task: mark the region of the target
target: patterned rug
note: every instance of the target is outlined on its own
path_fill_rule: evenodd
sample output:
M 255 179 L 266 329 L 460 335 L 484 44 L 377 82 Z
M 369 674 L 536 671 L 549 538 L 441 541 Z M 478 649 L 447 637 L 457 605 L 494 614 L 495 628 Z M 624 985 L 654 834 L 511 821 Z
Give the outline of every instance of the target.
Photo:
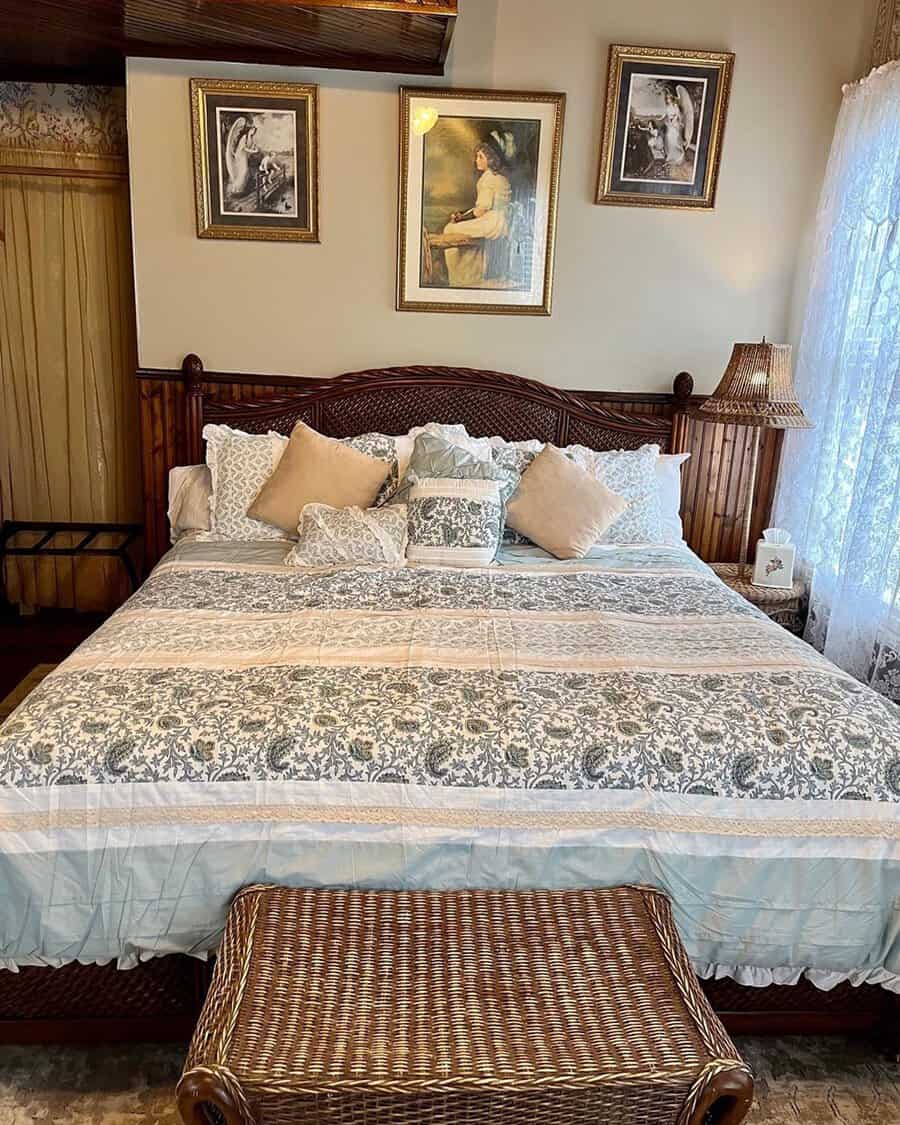
M 4 721 L 12 712 L 48 674 L 56 668 L 57 664 L 39 664 L 32 669 L 7 696 L 0 700 L 0 724 Z
M 14 1047 L 0 1048 L 0 1125 L 180 1125 L 172 1094 L 184 1057 L 184 1047 L 139 1045 L 125 1048 L 58 1048 Z M 811 1038 L 743 1039 L 737 1044 L 757 1077 L 757 1100 L 747 1121 L 752 1125 L 897 1125 L 900 1120 L 900 1066 L 880 1060 L 870 1044 L 839 1039 Z

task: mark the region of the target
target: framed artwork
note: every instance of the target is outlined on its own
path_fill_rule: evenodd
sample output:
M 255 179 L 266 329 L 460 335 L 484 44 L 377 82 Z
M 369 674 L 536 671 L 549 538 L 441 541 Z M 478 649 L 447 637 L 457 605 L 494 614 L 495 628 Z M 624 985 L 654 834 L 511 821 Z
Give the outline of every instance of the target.
M 190 80 L 197 229 L 198 237 L 318 242 L 317 154 L 318 150 L 318 88 L 314 85 L 203 79 Z
M 709 209 L 714 208 L 724 125 L 727 111 L 734 57 L 731 53 L 611 45 L 596 202 L 640 206 Z
M 564 94 L 401 88 L 398 278 L 397 309 L 413 311 L 550 315 L 551 308 L 554 246 L 565 98 Z

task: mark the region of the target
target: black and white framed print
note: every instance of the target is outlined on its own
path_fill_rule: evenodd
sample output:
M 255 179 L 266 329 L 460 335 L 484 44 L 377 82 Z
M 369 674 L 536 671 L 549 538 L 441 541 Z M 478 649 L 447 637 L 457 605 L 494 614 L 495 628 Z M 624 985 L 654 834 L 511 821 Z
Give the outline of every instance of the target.
M 197 231 L 198 237 L 318 242 L 317 152 L 318 148 L 318 88 L 312 85 L 203 79 L 191 79 L 191 94 Z
M 680 50 L 612 45 L 610 51 L 607 93 L 596 202 L 655 207 L 682 207 L 708 210 L 714 208 L 722 141 L 734 58 L 732 53 Z

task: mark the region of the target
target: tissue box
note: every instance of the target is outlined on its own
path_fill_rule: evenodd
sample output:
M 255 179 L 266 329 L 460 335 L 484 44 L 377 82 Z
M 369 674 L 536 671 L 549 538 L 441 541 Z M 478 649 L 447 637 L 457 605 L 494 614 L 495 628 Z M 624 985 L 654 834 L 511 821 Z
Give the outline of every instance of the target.
M 791 589 L 793 584 L 793 576 L 795 556 L 795 544 L 776 545 L 760 539 L 757 544 L 756 557 L 752 580 L 753 585 L 783 589 Z

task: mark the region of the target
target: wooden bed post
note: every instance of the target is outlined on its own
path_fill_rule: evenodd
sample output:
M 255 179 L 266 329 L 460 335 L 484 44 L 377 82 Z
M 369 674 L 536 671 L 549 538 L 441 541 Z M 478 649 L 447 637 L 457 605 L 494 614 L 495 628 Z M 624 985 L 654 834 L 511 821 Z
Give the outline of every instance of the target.
M 672 454 L 689 451 L 688 437 L 689 417 L 687 412 L 693 392 L 693 377 L 688 371 L 682 371 L 674 378 L 673 385 L 674 409 L 672 419 L 672 433 L 669 450 Z
M 182 370 L 186 387 L 186 422 L 188 463 L 199 464 L 203 458 L 202 449 L 203 363 L 196 354 L 190 353 L 183 359 Z

